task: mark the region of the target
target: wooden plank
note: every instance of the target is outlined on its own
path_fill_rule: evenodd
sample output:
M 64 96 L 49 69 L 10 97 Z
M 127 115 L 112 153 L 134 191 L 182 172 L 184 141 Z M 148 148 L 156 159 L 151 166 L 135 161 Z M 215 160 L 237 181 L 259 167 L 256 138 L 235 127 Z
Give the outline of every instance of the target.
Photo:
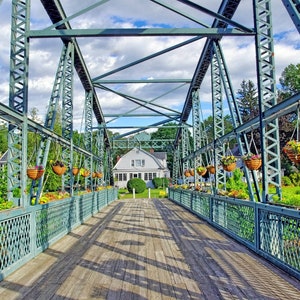
M 206 223 L 182 208 L 169 201 L 162 199 L 135 199 L 137 200 L 116 201 L 52 246 L 43 253 L 0 282 L 0 299 L 96 299 L 111 299 L 115 300 L 138 299 L 248 299 L 300 299 L 300 282 L 259 257 L 240 244 L 211 227 Z

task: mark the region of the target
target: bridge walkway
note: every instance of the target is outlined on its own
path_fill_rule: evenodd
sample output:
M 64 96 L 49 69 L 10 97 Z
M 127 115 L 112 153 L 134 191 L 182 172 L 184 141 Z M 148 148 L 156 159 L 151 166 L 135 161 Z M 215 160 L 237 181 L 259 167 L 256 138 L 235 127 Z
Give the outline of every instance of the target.
M 35 258 L 0 282 L 0 298 L 5 300 L 18 299 L 46 300 L 51 299 L 110 299 L 114 300 L 139 299 L 178 299 L 182 300 L 193 299 L 289 299 L 300 299 L 300 282 L 266 261 L 187 211 L 166 199 L 132 199 L 116 201 L 78 227 Z

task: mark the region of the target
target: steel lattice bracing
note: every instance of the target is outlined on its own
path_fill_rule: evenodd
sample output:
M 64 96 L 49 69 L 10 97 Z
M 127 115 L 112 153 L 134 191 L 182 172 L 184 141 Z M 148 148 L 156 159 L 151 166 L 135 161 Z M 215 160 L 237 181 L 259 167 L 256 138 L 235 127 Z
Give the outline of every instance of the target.
M 213 50 L 216 55 L 217 64 L 219 69 L 220 74 L 217 76 L 220 76 L 224 88 L 224 92 L 226 96 L 232 122 L 235 128 L 243 124 L 238 103 L 235 98 L 234 93 L 229 74 L 225 61 L 221 46 L 218 42 L 214 42 L 213 46 Z M 240 154 L 243 155 L 250 152 L 250 146 L 247 137 L 246 132 L 235 132 L 235 139 L 239 148 Z M 244 171 L 246 178 L 248 182 L 249 194 L 252 201 L 254 200 L 254 194 L 253 189 L 250 178 L 249 170 L 246 167 Z M 254 172 L 250 175 L 253 177 L 253 181 L 255 186 L 256 195 L 257 199 L 260 199 L 260 194 L 259 190 L 258 181 L 256 177 L 258 175 Z M 227 153 L 223 153 L 224 156 Z
M 31 130 L 41 133 L 41 142 L 36 164 L 46 164 L 49 144 L 58 140 L 63 149 L 64 160 L 71 166 L 75 148 L 72 142 L 73 120 L 73 69 L 77 72 L 82 87 L 87 96 L 81 103 L 87 105 L 85 113 L 85 149 L 77 149 L 85 159 L 86 166 L 94 170 L 98 165 L 106 174 L 106 181 L 111 181 L 112 149 L 131 148 L 137 145 L 147 148 L 162 149 L 170 149 L 179 155 L 174 159 L 178 166 L 173 165 L 176 181 L 181 178 L 180 170 L 197 166 L 203 156 L 214 151 L 213 162 L 217 165 L 225 151 L 227 142 L 233 140 L 238 143 L 241 154 L 249 151 L 246 135 L 250 127 L 260 131 L 264 162 L 263 173 L 263 201 L 268 200 L 268 184 L 275 185 L 280 196 L 280 173 L 278 121 L 283 105 L 276 104 L 274 63 L 271 14 L 271 1 L 253 1 L 254 19 L 254 29 L 235 21 L 235 13 L 242 2 L 237 0 L 220 0 L 218 9 L 214 11 L 192 1 L 175 1 L 170 5 L 159 0 L 148 1 L 194 23 L 196 27 L 168 28 L 89 28 L 72 28 L 71 23 L 75 19 L 104 5 L 110 5 L 110 1 L 99 1 L 71 14 L 63 8 L 63 3 L 58 0 L 40 1 L 53 24 L 46 28 L 31 30 L 29 26 L 30 20 L 30 0 L 26 1 L 12 1 L 13 12 L 12 25 L 12 42 L 10 80 L 9 116 L 2 117 L 9 121 L 9 196 L 15 188 L 26 185 L 27 145 L 28 123 Z M 239 115 L 239 108 L 235 98 L 229 73 L 221 45 L 224 36 L 239 37 L 246 36 L 255 40 L 260 107 L 260 117 L 243 124 Z M 28 66 L 29 58 L 28 45 L 30 40 L 43 38 L 58 39 L 62 42 L 63 49 L 59 62 L 47 113 L 45 124 L 43 128 L 27 119 L 28 101 Z M 92 79 L 77 39 L 82 38 L 90 39 L 129 38 L 159 37 L 189 37 L 170 46 L 112 69 L 96 75 Z M 145 78 L 142 73 L 137 79 L 132 78 L 108 77 L 125 70 L 197 42 L 202 39 L 206 39 L 199 50 L 200 56 L 196 63 L 195 73 L 189 78 Z M 207 145 L 204 131 L 201 127 L 201 96 L 203 80 L 207 75 L 210 67 L 212 76 L 212 106 L 214 121 L 214 141 Z M 135 84 L 179 84 L 149 99 L 143 99 L 139 95 L 127 94 L 112 86 Z M 159 127 L 173 121 L 178 128 L 175 140 L 166 140 L 136 141 L 132 136 L 142 131 Z M 117 111 L 103 115 L 98 96 L 101 92 L 111 93 L 113 96 L 120 97 L 137 106 L 124 112 Z M 185 86 L 189 85 L 181 111 L 170 108 L 168 104 L 157 100 Z M 126 126 L 114 127 L 113 123 L 120 118 L 150 118 L 160 116 L 159 121 L 140 125 L 126 123 Z M 299 32 L 299 1 L 282 0 L 292 20 Z M 62 139 L 52 132 L 59 98 L 62 100 L 63 126 Z M 224 103 L 226 99 L 234 129 L 224 136 Z M 294 97 L 285 102 L 285 109 L 292 111 L 299 97 Z M 122 133 L 110 139 L 106 129 L 123 129 Z M 201 20 L 200 14 L 211 16 L 211 25 L 207 25 Z M 193 131 L 194 139 L 193 150 L 189 144 L 188 130 Z M 70 174 L 64 176 L 64 185 L 72 185 Z M 226 176 L 220 171 L 217 175 L 217 181 L 224 182 Z M 257 186 L 257 178 L 251 174 L 246 174 L 249 183 L 251 178 Z M 193 16 L 178 7 L 189 8 L 195 12 Z M 97 135 L 96 141 L 93 137 L 93 131 L 99 129 L 103 131 Z M 93 129 L 92 118 L 97 120 L 97 126 Z M 190 113 L 193 108 L 192 125 L 190 125 Z M 93 153 L 94 141 L 99 149 Z M 258 186 L 254 189 L 259 194 Z M 34 185 L 41 184 L 42 180 Z M 142 108 L 142 112 L 136 111 Z M 176 6 L 180 2 L 181 6 Z
M 277 190 L 277 194 L 281 196 L 281 174 L 280 157 L 279 134 L 278 119 L 271 120 L 267 123 L 264 122 L 262 118 L 265 111 L 277 104 L 275 89 L 275 74 L 274 53 L 274 49 L 272 32 L 271 9 L 271 0 L 255 0 L 255 15 L 257 35 L 256 36 L 257 57 L 258 77 L 258 87 L 260 110 L 260 123 L 261 137 L 262 159 L 263 163 L 262 167 L 263 177 L 263 190 L 262 201 L 268 201 L 268 194 L 269 184 L 274 185 Z
M 85 115 L 85 127 L 84 144 L 86 148 L 91 154 L 89 157 L 85 157 L 84 162 L 84 166 L 87 170 L 91 170 L 93 164 L 92 145 L 92 116 L 93 98 L 93 94 L 91 90 L 90 92 L 86 93 L 85 106 L 85 111 L 84 109 Z M 90 176 L 86 177 L 85 182 L 85 187 L 91 187 L 91 173 Z
M 65 68 L 64 73 L 64 79 L 62 101 L 62 136 L 68 140 L 73 141 L 73 83 L 74 69 L 73 71 L 74 63 L 74 47 L 72 43 L 69 43 L 67 48 Z M 62 147 L 62 156 L 63 162 L 70 168 L 63 176 L 63 181 L 62 190 L 65 190 L 66 186 L 70 187 L 70 191 L 74 190 L 72 185 L 73 181 L 72 169 L 71 167 L 73 164 L 73 155 L 72 148 L 66 147 Z
M 224 127 L 224 115 L 222 95 L 223 95 L 222 91 L 221 76 L 216 53 L 212 53 L 211 75 L 212 85 L 212 91 L 213 103 L 212 101 L 213 108 L 214 130 L 214 162 L 217 167 L 221 158 L 225 153 L 225 145 L 217 142 L 220 137 L 224 135 L 225 132 Z M 219 170 L 221 171 L 216 173 L 216 183 L 215 187 L 217 187 L 221 184 L 225 184 L 225 175 L 224 170 Z
M 10 79 L 9 100 L 9 107 L 27 116 L 28 106 L 28 68 L 29 46 L 29 42 L 26 35 L 29 30 L 30 16 L 29 1 L 12 0 L 12 7 L 11 36 Z M 16 188 L 21 188 L 22 199 L 25 199 L 26 176 L 27 158 L 27 133 L 28 127 L 26 121 L 21 124 L 9 124 L 8 141 L 8 198 L 14 201 L 16 205 L 24 205 L 24 201 L 20 204 L 18 199 L 13 199 L 13 192 Z

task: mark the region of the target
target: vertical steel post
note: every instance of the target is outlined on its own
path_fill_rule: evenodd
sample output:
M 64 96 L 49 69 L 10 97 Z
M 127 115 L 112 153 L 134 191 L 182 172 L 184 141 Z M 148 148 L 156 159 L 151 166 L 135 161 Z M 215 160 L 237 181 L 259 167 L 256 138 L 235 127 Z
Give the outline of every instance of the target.
M 277 101 L 275 91 L 275 75 L 274 52 L 272 27 L 271 12 L 271 0 L 254 0 L 254 11 L 256 35 L 255 41 L 256 45 L 256 56 L 258 80 L 258 92 L 260 115 L 261 144 L 262 154 L 262 202 L 267 202 L 272 197 L 269 194 L 269 185 L 272 185 L 276 187 L 276 193 L 281 199 L 281 169 L 280 156 L 279 133 L 278 118 L 271 120 L 266 124 L 265 120 L 263 120 L 263 115 L 265 111 L 277 104 Z
M 9 101 L 9 107 L 23 114 L 24 116 L 24 122 L 21 124 L 9 124 L 8 129 L 8 156 L 7 160 L 8 170 L 8 199 L 13 201 L 15 205 L 26 205 L 26 185 L 27 177 L 26 173 L 27 163 L 27 140 L 28 128 L 26 119 L 28 111 L 28 74 L 29 52 L 29 42 L 27 37 L 27 33 L 30 28 L 30 0 L 12 0 L 12 7 L 11 30 L 11 45 L 10 68 Z M 13 197 L 13 191 L 16 189 L 20 189 L 21 193 L 21 199 Z

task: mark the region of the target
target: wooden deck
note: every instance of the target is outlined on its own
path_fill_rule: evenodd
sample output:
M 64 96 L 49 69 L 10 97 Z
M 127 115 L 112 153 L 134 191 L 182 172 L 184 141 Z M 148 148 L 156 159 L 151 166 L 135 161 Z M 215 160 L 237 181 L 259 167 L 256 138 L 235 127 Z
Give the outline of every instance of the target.
M 161 299 L 269 299 L 300 299 L 300 282 L 257 256 L 238 243 L 212 228 L 205 222 L 167 200 L 135 199 L 137 200 L 116 201 L 56 243 L 43 253 L 9 276 L 0 283 L 0 300 L 19 299 L 46 300 L 51 299 Z

